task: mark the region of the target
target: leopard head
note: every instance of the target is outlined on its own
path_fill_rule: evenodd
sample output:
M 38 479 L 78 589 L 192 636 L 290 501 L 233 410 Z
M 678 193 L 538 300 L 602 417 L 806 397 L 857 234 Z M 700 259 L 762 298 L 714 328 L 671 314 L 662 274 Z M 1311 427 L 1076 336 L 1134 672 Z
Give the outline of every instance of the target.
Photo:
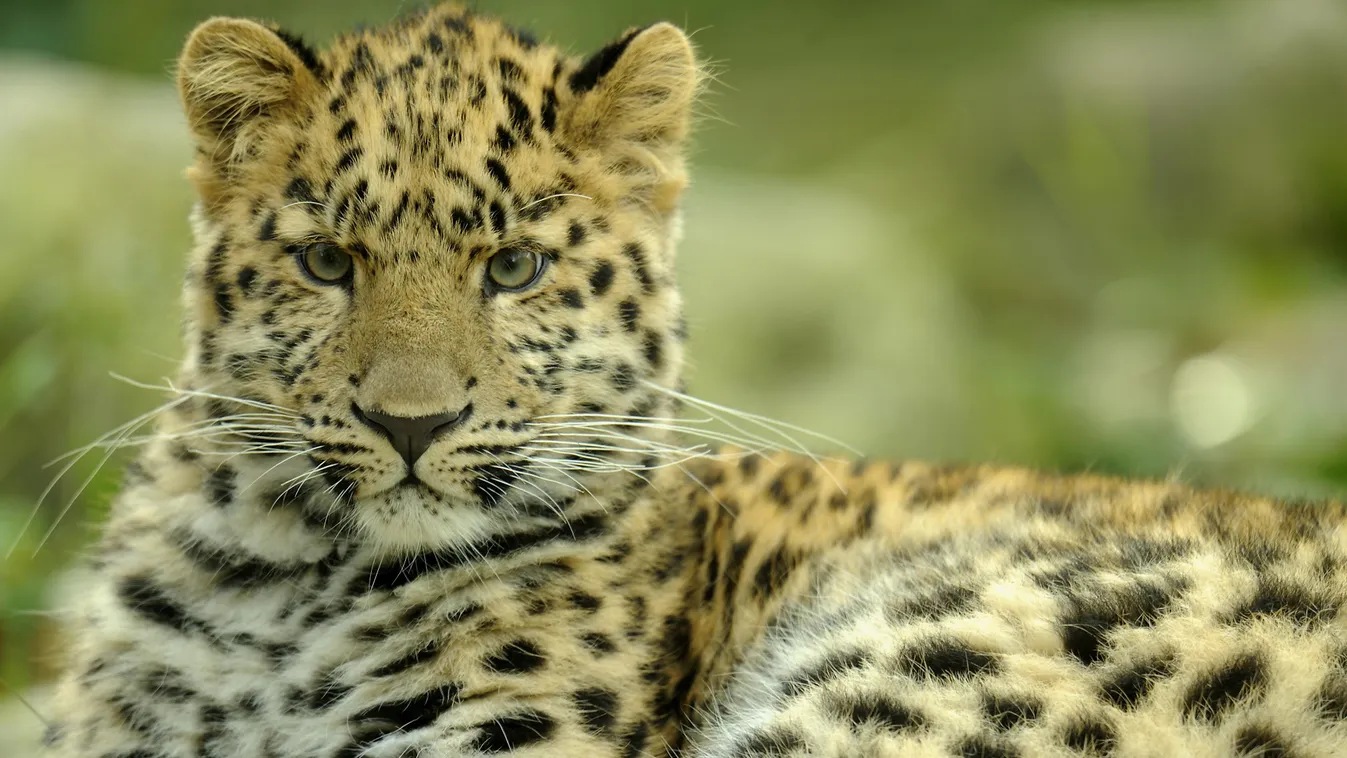
M 200 198 L 193 216 L 197 243 L 185 284 L 187 350 L 183 384 L 211 397 L 180 409 L 179 426 L 217 424 L 216 445 L 234 444 L 255 455 L 230 457 L 225 464 L 278 500 L 298 501 L 399 549 L 469 541 L 533 519 L 573 518 L 602 510 L 637 487 L 665 444 L 657 418 L 671 414 L 669 389 L 679 383 L 683 330 L 673 270 L 690 114 L 701 76 L 688 38 L 666 23 L 629 31 L 587 59 L 571 58 L 491 18 L 445 5 L 379 29 L 350 34 L 317 51 L 283 31 L 247 19 L 213 18 L 192 32 L 178 62 L 177 83 L 197 151 L 189 175 Z M 240 420 L 272 414 L 263 424 Z

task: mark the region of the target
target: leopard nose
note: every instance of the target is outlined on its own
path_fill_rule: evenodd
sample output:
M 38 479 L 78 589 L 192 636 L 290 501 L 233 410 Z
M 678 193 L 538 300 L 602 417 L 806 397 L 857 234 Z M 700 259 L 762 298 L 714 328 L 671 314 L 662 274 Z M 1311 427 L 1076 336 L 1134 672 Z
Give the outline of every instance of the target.
M 426 416 L 412 417 L 397 416 L 353 406 L 356 415 L 365 423 L 385 435 L 410 469 L 436 439 L 462 424 L 471 414 L 472 407 L 470 403 L 461 410 Z

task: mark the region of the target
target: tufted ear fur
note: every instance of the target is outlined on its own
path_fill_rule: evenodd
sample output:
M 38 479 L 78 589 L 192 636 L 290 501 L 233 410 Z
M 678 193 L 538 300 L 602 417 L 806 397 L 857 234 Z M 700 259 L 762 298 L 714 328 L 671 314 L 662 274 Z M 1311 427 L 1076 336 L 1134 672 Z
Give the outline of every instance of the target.
M 570 76 L 569 84 L 576 97 L 564 118 L 566 133 L 576 144 L 621 154 L 626 147 L 644 151 L 668 169 L 677 163 L 689 132 L 692 106 L 700 84 L 701 76 L 690 42 L 681 29 L 669 23 L 659 23 L 642 29 L 632 31 L 598 51 Z
M 286 113 L 308 92 L 317 87 L 317 59 L 301 42 L 253 21 L 233 18 L 214 18 L 200 24 L 190 35 L 178 61 L 177 83 L 188 122 L 207 165 L 198 168 L 218 169 L 247 155 L 249 139 L 267 119 Z

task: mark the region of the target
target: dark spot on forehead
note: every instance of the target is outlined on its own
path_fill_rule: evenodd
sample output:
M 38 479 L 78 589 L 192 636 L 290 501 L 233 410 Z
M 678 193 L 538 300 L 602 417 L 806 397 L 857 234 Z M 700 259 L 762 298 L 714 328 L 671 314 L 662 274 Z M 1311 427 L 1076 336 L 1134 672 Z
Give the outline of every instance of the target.
M 506 214 L 504 209 L 498 201 L 492 201 L 489 206 L 489 214 L 492 230 L 498 233 L 505 232 L 507 225 Z
M 566 288 L 558 292 L 558 298 L 562 304 L 570 308 L 576 309 L 580 309 L 584 307 L 583 299 L 579 292 L 573 288 Z
M 452 32 L 461 33 L 469 33 L 471 30 L 468 23 L 469 13 L 465 12 L 464 14 L 460 15 L 449 16 L 444 20 L 443 24 L 446 29 Z
M 273 211 L 264 218 L 257 235 L 258 240 L 263 242 L 276 240 L 276 236 L 275 232 L 277 220 L 277 214 Z
M 644 292 L 650 295 L 654 290 L 654 283 L 648 269 L 648 265 L 644 250 L 640 244 L 633 242 L 622 247 L 622 253 L 631 261 L 634 273 Z
M 586 236 L 584 227 L 578 222 L 573 222 L 568 229 L 568 244 L 573 247 L 582 243 Z
M 604 261 L 600 261 L 591 272 L 589 276 L 589 283 L 592 294 L 596 296 L 600 296 L 606 293 L 611 285 L 614 277 L 614 269 L 611 263 Z

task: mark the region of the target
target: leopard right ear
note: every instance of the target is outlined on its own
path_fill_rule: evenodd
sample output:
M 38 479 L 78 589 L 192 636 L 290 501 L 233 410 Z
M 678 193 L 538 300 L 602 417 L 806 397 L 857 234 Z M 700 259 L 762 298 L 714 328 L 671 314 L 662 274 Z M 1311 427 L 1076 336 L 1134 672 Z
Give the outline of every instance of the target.
M 680 195 L 687 184 L 684 151 L 689 132 L 694 101 L 705 77 L 687 35 L 670 23 L 658 23 L 643 29 L 632 30 L 587 59 L 569 76 L 570 97 L 563 114 L 563 131 L 573 144 L 605 153 L 613 166 L 625 166 L 624 172 L 638 179 L 631 197 L 643 197 L 658 212 L 666 215 L 676 210 Z
M 217 169 L 246 157 L 249 143 L 268 120 L 287 115 L 311 92 L 317 89 L 321 68 L 314 53 L 296 38 L 250 20 L 218 17 L 202 22 L 190 35 L 179 58 L 177 69 L 177 83 L 187 120 L 204 158 Z
M 679 152 L 688 136 L 692 107 L 703 78 L 689 39 L 681 29 L 669 23 L 658 23 L 642 29 L 631 30 L 590 57 L 568 79 L 576 98 L 566 118 L 566 129 L 577 142 L 602 148 L 623 142 L 638 144 L 660 152 Z

